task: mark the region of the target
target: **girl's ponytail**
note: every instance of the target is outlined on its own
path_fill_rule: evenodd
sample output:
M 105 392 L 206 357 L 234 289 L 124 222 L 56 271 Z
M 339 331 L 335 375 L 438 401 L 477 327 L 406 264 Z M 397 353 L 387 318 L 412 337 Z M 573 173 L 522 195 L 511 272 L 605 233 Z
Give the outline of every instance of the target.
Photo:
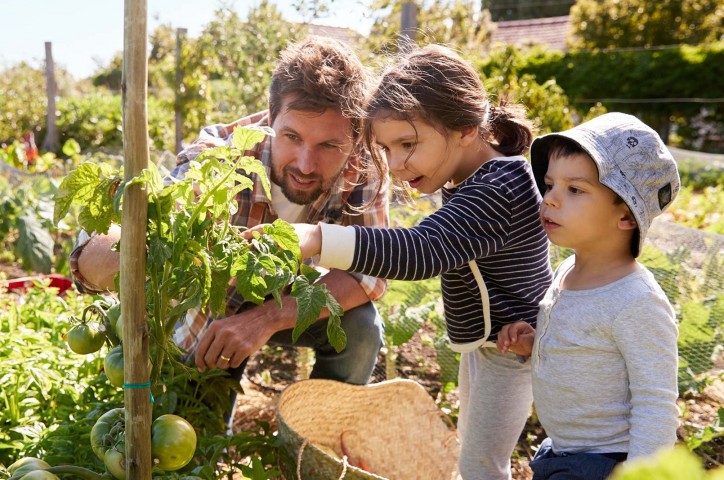
M 508 103 L 508 99 L 500 99 L 498 106 L 491 106 L 488 115 L 487 129 L 489 134 L 487 139 L 494 147 L 498 151 L 506 156 L 522 155 L 526 153 L 529 149 L 533 139 L 533 123 L 525 117 L 525 109 L 522 105 Z

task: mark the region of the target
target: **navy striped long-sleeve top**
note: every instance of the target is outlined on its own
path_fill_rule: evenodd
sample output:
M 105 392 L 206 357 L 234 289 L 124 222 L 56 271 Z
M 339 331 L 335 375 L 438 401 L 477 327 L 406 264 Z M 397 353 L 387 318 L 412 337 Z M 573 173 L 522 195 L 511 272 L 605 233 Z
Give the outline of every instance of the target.
M 484 163 L 477 172 L 456 187 L 442 189 L 443 206 L 412 229 L 380 229 L 355 226 L 356 246 L 351 271 L 388 279 L 417 280 L 441 275 L 441 284 L 448 334 L 453 350 L 470 351 L 483 344 L 485 339 L 494 342 L 500 329 L 504 324 L 522 320 L 535 325 L 539 303 L 552 279 L 549 257 L 549 244 L 539 218 L 540 195 L 531 172 L 530 165 L 523 156 L 496 158 Z M 469 264 L 472 259 L 477 264 L 488 291 L 490 303 L 491 331 L 486 333 L 481 302 L 481 293 Z

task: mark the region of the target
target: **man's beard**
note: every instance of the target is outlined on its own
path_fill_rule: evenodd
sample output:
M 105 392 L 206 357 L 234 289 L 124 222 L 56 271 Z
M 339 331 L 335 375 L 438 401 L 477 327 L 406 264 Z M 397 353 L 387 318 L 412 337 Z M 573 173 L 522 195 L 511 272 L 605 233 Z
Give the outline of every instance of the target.
M 270 170 L 271 177 L 271 181 L 280 187 L 286 198 L 293 203 L 300 205 L 309 205 L 315 201 L 331 187 L 331 183 L 327 186 L 321 177 L 315 174 L 311 175 L 303 175 L 299 170 L 288 167 L 283 170 L 280 175 L 273 166 Z M 288 180 L 291 174 L 300 179 L 317 181 L 317 188 L 313 190 L 301 191 L 291 187 Z

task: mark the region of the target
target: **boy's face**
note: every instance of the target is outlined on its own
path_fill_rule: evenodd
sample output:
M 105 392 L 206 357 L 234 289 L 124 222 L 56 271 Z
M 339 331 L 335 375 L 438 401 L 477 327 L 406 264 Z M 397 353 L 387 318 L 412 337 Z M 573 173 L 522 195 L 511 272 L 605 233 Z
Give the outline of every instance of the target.
M 271 126 L 277 135 L 271 139 L 272 157 L 271 180 L 281 188 L 287 198 L 294 203 L 305 205 L 311 203 L 328 191 L 339 177 L 347 161 L 353 150 L 351 121 L 335 110 L 327 109 L 322 114 L 288 109 L 289 99 L 285 99 L 277 116 Z
M 624 235 L 630 240 L 631 231 L 622 229 L 622 220 L 631 216 L 624 202 L 615 203 L 616 195 L 608 188 L 599 182 L 597 169 L 594 163 L 587 155 L 581 153 L 565 156 L 551 157 L 544 180 L 546 187 L 540 214 L 543 225 L 551 242 L 559 246 L 575 249 L 578 255 L 585 253 L 598 253 L 610 247 L 614 235 Z

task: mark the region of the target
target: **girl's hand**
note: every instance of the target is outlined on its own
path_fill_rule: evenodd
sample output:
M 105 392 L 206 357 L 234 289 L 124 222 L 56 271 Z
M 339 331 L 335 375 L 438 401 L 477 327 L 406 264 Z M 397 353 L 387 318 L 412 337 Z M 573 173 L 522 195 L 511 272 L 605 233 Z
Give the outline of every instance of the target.
M 322 233 L 320 225 L 302 224 L 292 224 L 299 239 L 299 243 L 301 251 L 302 259 L 307 259 L 320 254 L 322 245 Z
M 510 351 L 518 355 L 527 357 L 531 355 L 535 334 L 535 329 L 526 322 L 520 321 L 516 323 L 504 325 L 498 335 L 496 346 L 502 354 Z
M 299 239 L 299 243 L 301 254 L 303 260 L 313 257 L 321 253 L 322 237 L 321 227 L 318 225 L 300 223 L 296 224 L 291 224 L 294 229 Z M 242 232 L 242 236 L 247 240 L 252 240 L 254 232 L 262 233 L 265 224 L 261 224 L 250 228 Z

